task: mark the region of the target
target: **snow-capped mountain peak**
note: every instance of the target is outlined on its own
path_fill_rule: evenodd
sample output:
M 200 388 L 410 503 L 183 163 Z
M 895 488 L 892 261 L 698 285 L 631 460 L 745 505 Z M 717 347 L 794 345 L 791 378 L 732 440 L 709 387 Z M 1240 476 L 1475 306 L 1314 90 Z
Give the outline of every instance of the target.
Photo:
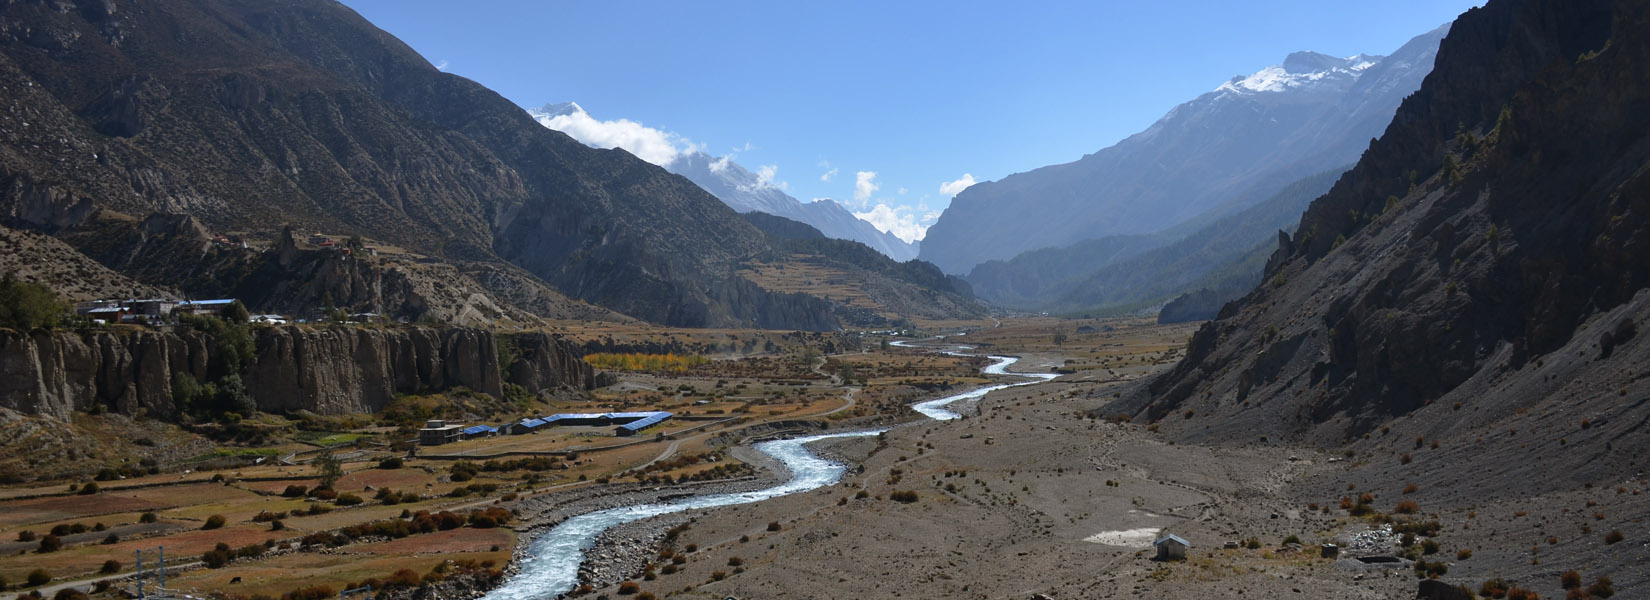
M 1360 54 L 1344 58 L 1340 58 L 1309 51 L 1290 53 L 1281 65 L 1270 66 L 1248 76 L 1238 76 L 1218 87 L 1215 91 L 1241 94 L 1274 93 L 1303 88 L 1334 87 L 1350 86 L 1367 70 L 1380 62 L 1385 56 Z

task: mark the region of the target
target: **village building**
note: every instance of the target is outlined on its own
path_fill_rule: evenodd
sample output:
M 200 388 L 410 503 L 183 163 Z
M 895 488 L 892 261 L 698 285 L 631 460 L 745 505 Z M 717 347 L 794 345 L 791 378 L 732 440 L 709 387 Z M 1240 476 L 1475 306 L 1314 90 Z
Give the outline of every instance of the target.
M 177 304 L 174 310 L 177 314 L 186 314 L 220 316 L 229 305 L 235 302 L 235 299 L 214 299 L 208 300 L 183 301 Z
M 1186 560 L 1190 543 L 1185 539 L 1173 534 L 1168 534 L 1155 541 L 1156 555 L 1154 560 L 1161 561 L 1171 561 Z
M 427 422 L 425 427 L 419 430 L 419 437 L 420 445 L 428 446 L 441 445 L 461 441 L 463 437 L 463 427 L 456 425 L 448 425 L 445 420 L 433 419 Z

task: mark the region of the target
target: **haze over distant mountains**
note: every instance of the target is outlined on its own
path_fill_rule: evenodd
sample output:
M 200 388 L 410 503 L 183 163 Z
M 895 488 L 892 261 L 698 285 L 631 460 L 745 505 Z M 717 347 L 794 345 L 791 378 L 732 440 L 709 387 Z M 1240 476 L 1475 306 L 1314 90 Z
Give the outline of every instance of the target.
M 709 192 L 740 213 L 759 212 L 780 216 L 811 225 L 828 237 L 861 242 L 897 261 L 907 261 L 918 256 L 918 244 L 904 241 L 855 216 L 839 203 L 827 198 L 804 204 L 771 182 L 771 172 L 753 173 L 727 156 L 716 157 L 691 146 L 684 153 L 657 147 L 672 142 L 658 137 L 664 135 L 651 130 L 634 132 L 622 140 L 574 125 L 592 119 L 587 111 L 575 102 L 550 103 L 528 111 L 539 123 L 570 135 L 586 144 L 602 148 L 623 147 L 636 150 L 639 156 L 689 180 Z M 636 130 L 646 129 L 640 125 L 620 120 L 618 127 L 633 125 Z
M 1402 99 L 1417 89 L 1431 69 L 1439 42 L 1449 30 L 1447 25 L 1414 38 L 1389 56 L 1361 55 L 1339 58 L 1312 52 L 1291 53 L 1282 64 L 1235 78 L 1176 108 L 1146 130 L 1074 162 L 1045 167 L 972 186 L 958 195 L 922 241 L 920 256 L 950 273 L 965 273 L 981 262 L 1107 236 L 1155 233 L 1213 210 L 1229 212 L 1265 199 L 1300 178 L 1355 161 L 1372 139 L 1384 130 Z

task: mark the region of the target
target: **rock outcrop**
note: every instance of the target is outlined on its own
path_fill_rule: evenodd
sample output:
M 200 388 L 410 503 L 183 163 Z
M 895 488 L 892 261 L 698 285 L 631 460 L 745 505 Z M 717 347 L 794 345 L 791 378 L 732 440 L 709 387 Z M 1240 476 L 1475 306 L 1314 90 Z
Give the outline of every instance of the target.
M 500 397 L 507 382 L 535 391 L 568 387 L 584 390 L 594 386 L 595 374 L 567 341 L 541 333 L 499 334 L 484 329 L 411 327 L 390 329 L 273 327 L 255 329 L 256 358 L 241 375 L 259 410 L 274 412 L 308 411 L 323 414 L 370 413 L 385 407 L 398 393 L 420 393 L 462 387 Z M 162 418 L 174 415 L 171 382 L 177 372 L 204 380 L 216 346 L 208 335 L 197 331 L 127 331 L 101 330 L 20 333 L 0 330 L 0 408 L 61 418 L 98 407 L 127 414 L 146 414 Z M 500 335 L 517 350 L 510 365 L 500 365 Z

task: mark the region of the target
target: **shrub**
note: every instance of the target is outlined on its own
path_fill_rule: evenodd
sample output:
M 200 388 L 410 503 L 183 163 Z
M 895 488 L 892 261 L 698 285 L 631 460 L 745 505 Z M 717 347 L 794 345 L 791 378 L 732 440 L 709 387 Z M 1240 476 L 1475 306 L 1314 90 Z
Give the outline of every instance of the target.
M 158 522 L 158 516 L 153 512 L 145 512 L 139 517 L 139 522 L 146 524 Z
M 335 503 L 340 506 L 352 506 L 361 504 L 365 501 L 360 497 L 353 494 L 345 493 L 337 496 Z
M 781 530 L 781 526 L 779 522 L 775 521 L 769 523 L 766 530 L 770 532 L 775 532 Z
M 205 522 L 202 527 L 203 530 L 211 530 L 220 528 L 225 525 L 226 521 L 225 517 L 221 515 L 211 515 Z
M 119 561 L 111 559 L 112 560 L 106 560 L 99 572 L 102 574 L 112 574 L 121 570 L 122 565 Z
M 59 537 L 55 535 L 48 534 L 42 538 L 39 545 L 38 552 L 43 553 L 48 553 L 57 551 L 62 548 L 62 543 Z
M 36 535 L 32 530 L 21 530 L 17 536 L 17 541 L 24 542 L 28 542 L 35 541 Z
M 118 543 L 120 540 L 119 535 L 111 533 L 103 539 L 101 543 L 104 545 L 110 545 Z
M 1576 589 L 1582 586 L 1582 576 L 1577 570 L 1570 570 L 1561 574 L 1561 587 L 1564 589 Z
M 917 493 L 914 491 L 895 491 L 890 494 L 890 499 L 903 503 L 913 503 L 917 502 L 919 498 Z
M 1463 549 L 1458 551 L 1457 556 L 1457 561 L 1462 561 L 1470 559 L 1473 553 L 1472 549 Z
M 1607 534 L 1604 540 L 1606 544 L 1613 544 L 1618 543 L 1624 540 L 1624 534 L 1618 530 L 1613 530 Z
M 1540 596 L 1537 593 L 1525 588 L 1514 587 L 1507 590 L 1506 596 L 1507 600 L 1539 600 Z
M 1283 542 L 1285 545 L 1292 544 L 1299 545 L 1303 545 L 1303 543 L 1298 536 L 1292 534 L 1284 539 Z
M 404 460 L 400 457 L 392 457 L 381 460 L 378 465 L 378 468 L 383 469 L 401 469 L 404 465 Z
M 742 566 L 743 562 L 742 558 L 738 557 L 730 557 L 728 561 L 728 566 L 737 567 Z
M 721 581 L 725 579 L 727 575 L 725 571 L 714 571 L 711 576 L 714 581 Z
M 1394 512 L 1400 514 L 1414 514 L 1420 511 L 1418 504 L 1413 501 L 1406 500 L 1399 503 L 1394 507 Z
M 80 591 L 72 587 L 66 587 L 58 591 L 53 597 L 54 600 L 86 600 L 90 597 L 85 593 Z
M 206 567 L 214 569 L 221 568 L 229 563 L 233 559 L 233 555 L 227 544 L 219 543 L 214 549 L 208 551 L 202 555 L 201 561 Z
M 94 482 L 89 482 L 81 487 L 77 493 L 80 495 L 92 495 L 98 493 L 100 487 Z
M 640 590 L 639 584 L 632 581 L 624 581 L 619 585 L 617 593 L 623 595 L 637 594 Z
M 1587 588 L 1587 592 L 1593 596 L 1601 598 L 1611 598 L 1614 594 L 1613 583 L 1608 576 L 1600 578 Z
M 305 486 L 297 485 L 288 485 L 285 489 L 282 494 L 283 497 L 303 497 L 307 495 L 308 490 Z
M 1400 454 L 1400 463 L 1406 465 L 1410 464 L 1413 460 L 1411 454 L 1407 453 Z
M 1479 590 L 1479 596 L 1486 598 L 1505 598 L 1510 585 L 1504 579 L 1498 578 L 1485 581 L 1481 586 Z
M 38 587 L 49 583 L 52 579 L 51 574 L 43 569 L 35 569 L 26 575 L 26 584 L 30 587 Z

